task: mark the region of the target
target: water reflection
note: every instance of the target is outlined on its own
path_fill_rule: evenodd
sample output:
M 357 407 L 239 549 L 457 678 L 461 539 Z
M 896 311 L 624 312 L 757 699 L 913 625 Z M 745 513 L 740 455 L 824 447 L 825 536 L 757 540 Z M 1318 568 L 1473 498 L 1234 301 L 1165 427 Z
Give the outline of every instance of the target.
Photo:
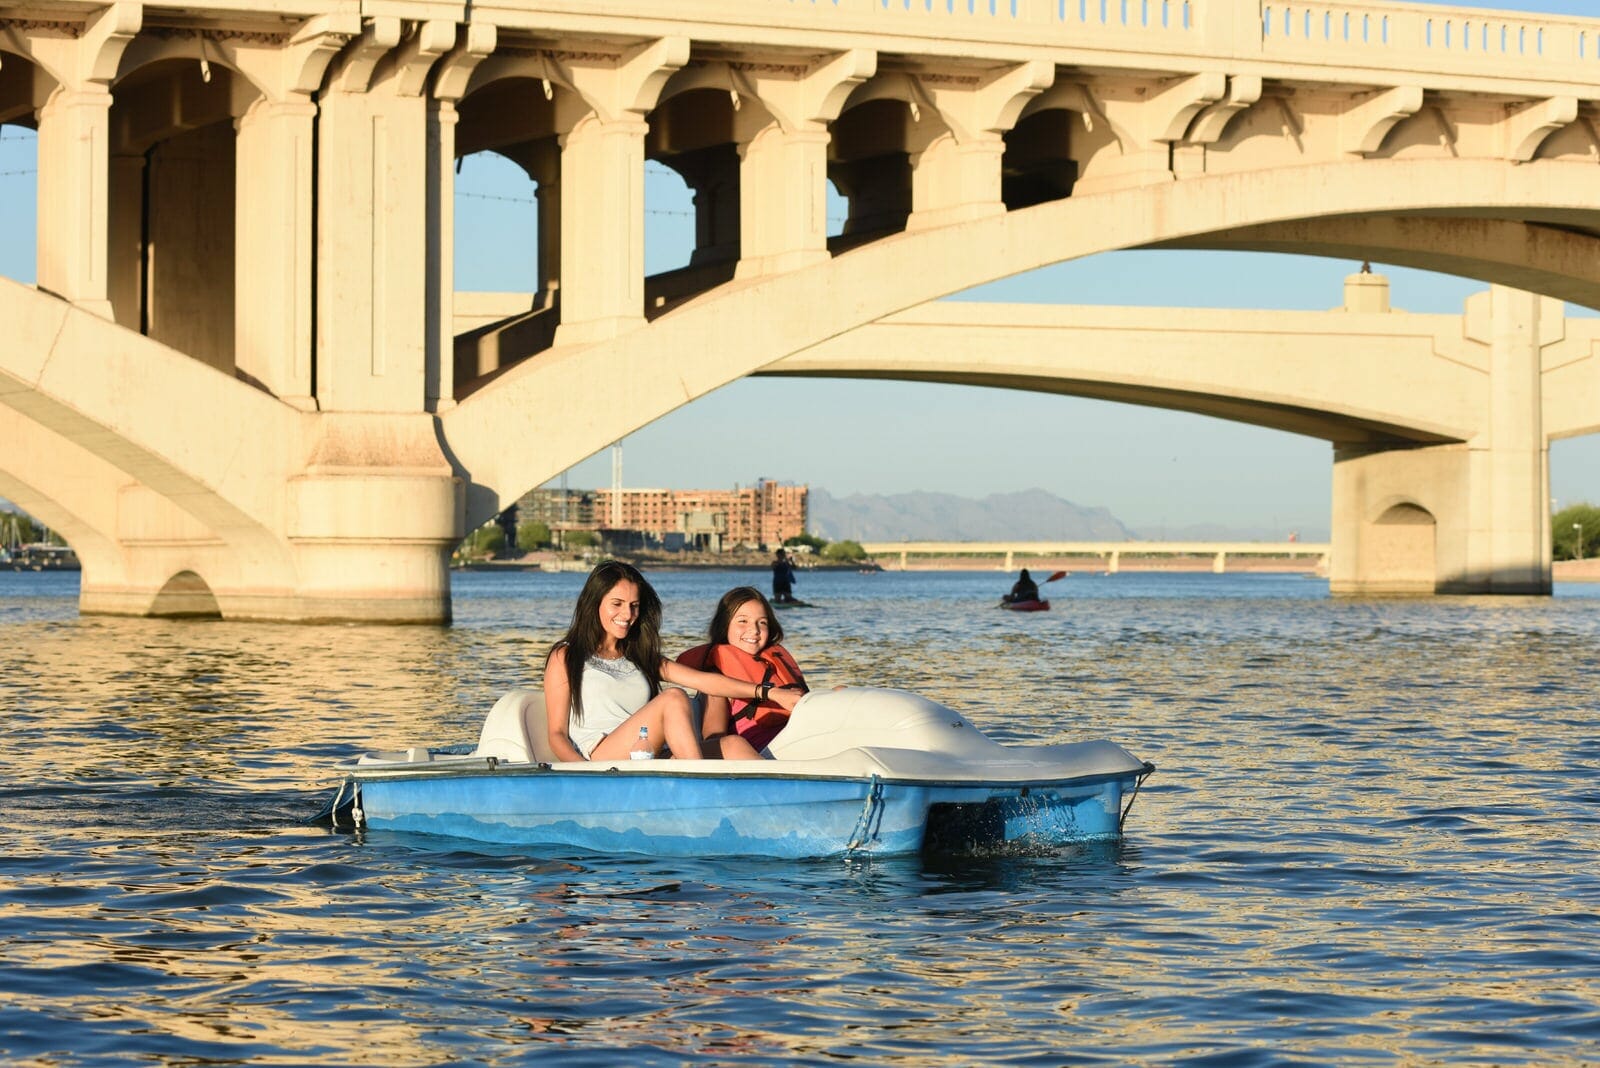
M 1600 749 L 1595 733 L 1600 597 L 1335 603 L 1308 580 L 1064 580 L 1053 611 L 1023 618 L 991 609 L 996 576 L 805 576 L 808 597 L 825 607 L 784 617 L 790 645 L 816 681 L 907 686 L 962 708 L 999 737 L 1020 740 L 1113 736 L 1161 768 L 1140 794 L 1125 841 L 1072 847 L 1051 855 L 788 863 L 545 856 L 415 836 L 336 833 L 303 823 L 333 784 L 330 764 L 360 749 L 471 739 L 495 695 L 536 678 L 544 653 L 564 628 L 581 575 L 464 578 L 452 627 L 292 627 L 76 618 L 70 594 L 37 585 L 0 590 L 0 666 L 10 729 L 0 797 L 0 937 L 9 965 L 0 985 L 0 1054 L 13 1063 L 517 1064 L 540 1052 L 579 1062 L 856 1060 L 882 1064 L 1411 1061 L 1584 1060 L 1600 1032 L 1600 963 L 1593 953 Z M 718 594 L 749 576 L 662 575 L 671 645 L 696 642 Z

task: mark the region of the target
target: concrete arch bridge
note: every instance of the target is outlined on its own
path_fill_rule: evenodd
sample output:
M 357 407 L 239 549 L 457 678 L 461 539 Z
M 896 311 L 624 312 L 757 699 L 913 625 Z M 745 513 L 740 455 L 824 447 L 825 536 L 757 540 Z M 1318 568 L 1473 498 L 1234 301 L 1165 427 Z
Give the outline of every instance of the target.
M 557 0 L 498 5 L 268 3 L 94 4 L 0 2 L 0 119 L 39 131 L 38 284 L 0 283 L 0 317 L 12 334 L 0 353 L 0 490 L 69 537 L 84 563 L 82 609 L 133 614 L 202 611 L 249 619 L 447 620 L 449 547 L 531 486 L 661 415 L 749 373 L 864 374 L 997 383 L 1170 405 L 1319 435 L 1335 443 L 1335 589 L 1548 592 L 1547 441 L 1600 428 L 1596 359 L 1555 299 L 1600 307 L 1599 22 L 1381 3 L 1188 0 L 790 4 L 789 0 L 618 0 L 601 10 Z M 1495 284 L 1458 319 L 1396 342 L 1370 285 L 1287 348 L 1220 323 L 1167 351 L 1150 331 L 1097 334 L 1092 360 L 1071 324 L 1034 322 L 1023 363 L 982 342 L 961 364 L 949 339 L 1005 328 L 1018 311 L 927 304 L 987 281 L 1080 256 L 1139 246 L 1294 250 L 1442 269 Z M 479 150 L 506 155 L 538 186 L 537 292 L 488 321 L 464 322 L 453 287 L 453 160 Z M 685 270 L 644 277 L 642 171 L 647 158 L 675 169 L 695 192 L 696 250 Z M 828 182 L 849 200 L 849 221 L 830 237 L 822 211 Z

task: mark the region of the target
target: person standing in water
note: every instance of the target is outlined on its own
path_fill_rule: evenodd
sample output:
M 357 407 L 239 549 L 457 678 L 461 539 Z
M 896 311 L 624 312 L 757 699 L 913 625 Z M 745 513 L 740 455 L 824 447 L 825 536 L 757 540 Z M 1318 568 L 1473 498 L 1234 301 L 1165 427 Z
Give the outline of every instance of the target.
M 696 732 L 690 701 L 683 689 L 661 688 L 662 680 L 715 697 L 773 702 L 791 711 L 804 691 L 692 669 L 662 656 L 660 639 L 661 603 L 653 588 L 632 565 L 607 560 L 594 568 L 579 595 L 567 635 L 549 653 L 544 672 L 547 736 L 551 751 L 561 761 L 628 759 L 642 727 L 647 729 L 650 746 L 658 753 L 664 747 L 680 758 L 758 759 L 759 753 L 735 733 L 702 743 Z
M 792 591 L 795 576 L 793 567 L 784 549 L 780 547 L 776 550 L 772 565 L 773 601 L 781 603 L 791 603 L 795 601 Z

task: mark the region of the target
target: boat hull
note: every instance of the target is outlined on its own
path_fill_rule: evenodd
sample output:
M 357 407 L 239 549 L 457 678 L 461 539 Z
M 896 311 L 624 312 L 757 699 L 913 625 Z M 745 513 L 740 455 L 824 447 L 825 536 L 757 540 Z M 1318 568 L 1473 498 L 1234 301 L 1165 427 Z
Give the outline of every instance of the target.
M 1034 746 L 1006 746 L 987 737 L 958 712 L 905 691 L 852 687 L 802 697 L 784 731 L 769 744 L 767 760 L 735 761 L 688 759 L 559 762 L 537 744 L 544 739 L 544 699 L 539 691 L 515 690 L 504 695 L 487 717 L 476 748 L 371 754 L 339 767 L 345 778 L 329 810 L 334 824 L 422 833 L 545 850 L 678 856 L 757 856 L 792 859 L 853 854 L 1035 850 L 1067 842 L 1116 838 L 1139 785 L 1154 768 L 1107 739 Z
M 968 852 L 1044 848 L 1066 842 L 1117 838 L 1124 804 L 1141 776 L 1135 773 L 1090 782 L 1018 784 L 892 782 L 877 778 L 831 778 L 679 774 L 618 769 L 611 774 L 500 767 L 471 772 L 352 778 L 348 816 L 370 828 L 441 835 L 492 843 L 590 853 L 634 853 L 662 856 L 754 856 L 795 859 L 863 853 Z
M 1030 600 L 1026 601 L 1020 601 L 1002 602 L 1000 606 L 1006 610 L 1024 612 L 1046 611 L 1050 610 L 1050 602 L 1046 600 Z

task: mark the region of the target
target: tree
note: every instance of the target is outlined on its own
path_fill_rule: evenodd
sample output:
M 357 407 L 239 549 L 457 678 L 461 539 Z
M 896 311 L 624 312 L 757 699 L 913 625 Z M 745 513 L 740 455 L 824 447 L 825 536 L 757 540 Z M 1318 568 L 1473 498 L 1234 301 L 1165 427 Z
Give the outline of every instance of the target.
M 821 551 L 822 558 L 832 561 L 841 562 L 858 562 L 867 559 L 867 554 L 863 548 L 858 542 L 851 540 L 843 540 L 836 542 L 828 543 Z
M 1552 518 L 1552 551 L 1554 559 L 1587 559 L 1600 554 L 1600 508 L 1584 502 L 1564 508 Z
M 600 543 L 600 538 L 596 533 L 589 531 L 577 530 L 566 532 L 563 536 L 563 542 L 566 547 L 573 548 L 590 548 L 596 546 Z
M 784 540 L 783 544 L 787 549 L 802 546 L 807 546 L 814 552 L 820 552 L 829 544 L 825 539 L 809 533 L 803 533 Z
M 541 521 L 530 521 L 519 525 L 517 530 L 516 541 L 518 548 L 526 552 L 542 549 L 550 544 L 552 539 L 552 534 L 548 525 Z

